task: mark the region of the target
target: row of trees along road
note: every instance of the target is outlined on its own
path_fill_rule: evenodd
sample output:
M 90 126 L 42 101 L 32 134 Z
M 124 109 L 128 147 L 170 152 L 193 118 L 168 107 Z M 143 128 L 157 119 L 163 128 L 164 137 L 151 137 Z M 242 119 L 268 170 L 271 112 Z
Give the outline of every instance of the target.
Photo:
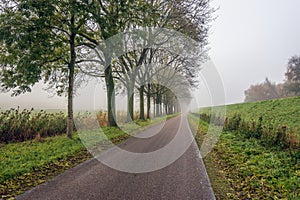
M 73 101 L 74 91 L 87 76 L 96 72 L 91 68 L 83 68 L 83 63 L 95 61 L 85 59 L 84 53 L 91 51 L 96 51 L 97 47 L 111 37 L 121 32 L 147 26 L 172 29 L 187 35 L 197 41 L 202 50 L 201 58 L 205 59 L 209 22 L 214 11 L 209 5 L 210 0 L 147 0 L 142 1 L 128 0 L 0 0 L 0 78 L 2 90 L 11 91 L 14 96 L 26 92 L 30 92 L 33 85 L 41 80 L 59 95 L 65 94 L 68 98 L 68 123 L 67 136 L 71 138 L 73 130 Z M 117 126 L 115 119 L 115 85 L 125 86 L 128 98 L 128 119 L 134 115 L 134 92 L 135 88 L 139 91 L 140 101 L 140 118 L 144 120 L 144 93 L 147 98 L 147 117 L 150 117 L 150 107 L 151 97 L 157 103 L 156 116 L 162 112 L 160 106 L 164 102 L 165 110 L 170 113 L 174 108 L 176 98 L 167 88 L 153 82 L 144 85 L 143 81 L 154 77 L 159 74 L 168 72 L 167 66 L 174 68 L 172 76 L 184 76 L 192 86 L 196 86 L 195 73 L 199 68 L 185 64 L 183 58 L 174 56 L 157 48 L 146 48 L 130 52 L 114 60 L 103 51 L 98 62 L 107 68 L 95 74 L 104 78 L 107 92 L 107 106 L 109 126 Z M 141 67 L 151 65 L 156 62 L 155 67 Z

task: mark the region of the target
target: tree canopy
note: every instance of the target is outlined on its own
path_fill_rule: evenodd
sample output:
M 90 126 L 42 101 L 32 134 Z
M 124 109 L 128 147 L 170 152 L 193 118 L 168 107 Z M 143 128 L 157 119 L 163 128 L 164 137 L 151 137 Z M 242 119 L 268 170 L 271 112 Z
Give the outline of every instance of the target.
M 292 93 L 295 95 L 300 95 L 300 56 L 292 56 L 289 60 L 287 66 L 287 71 L 285 74 L 286 80 L 285 85 L 285 89 L 288 91 L 286 92 Z

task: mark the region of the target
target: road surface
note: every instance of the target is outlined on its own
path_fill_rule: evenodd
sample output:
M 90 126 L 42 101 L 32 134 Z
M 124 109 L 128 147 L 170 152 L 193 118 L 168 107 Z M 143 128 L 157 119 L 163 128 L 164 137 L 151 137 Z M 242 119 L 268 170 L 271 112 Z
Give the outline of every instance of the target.
M 188 146 L 186 151 L 173 163 L 161 169 L 154 171 L 142 173 L 131 173 L 119 171 L 109 167 L 96 159 L 91 159 L 43 184 L 21 195 L 16 199 L 26 199 L 30 200 L 37 199 L 45 200 L 48 199 L 55 200 L 64 199 L 68 200 L 75 199 L 84 199 L 116 200 L 120 199 L 125 200 L 163 199 L 170 200 L 177 199 L 175 200 L 188 199 L 194 200 L 201 199 L 215 199 L 203 162 L 199 155 L 198 146 L 193 142 Z M 128 151 L 139 153 L 145 153 L 154 152 L 171 143 L 178 131 L 181 132 L 189 132 L 189 127 L 181 128 L 182 124 L 187 124 L 186 118 L 178 116 L 167 121 L 159 132 L 153 135 L 159 125 L 148 129 L 139 134 L 140 138 L 132 138 L 121 144 L 120 147 Z M 112 151 L 108 154 L 110 158 L 118 159 L 119 152 Z M 131 160 L 132 165 L 131 169 L 138 165 Z M 191 133 L 184 133 L 181 135 L 187 135 Z M 152 137 L 145 138 L 148 134 Z

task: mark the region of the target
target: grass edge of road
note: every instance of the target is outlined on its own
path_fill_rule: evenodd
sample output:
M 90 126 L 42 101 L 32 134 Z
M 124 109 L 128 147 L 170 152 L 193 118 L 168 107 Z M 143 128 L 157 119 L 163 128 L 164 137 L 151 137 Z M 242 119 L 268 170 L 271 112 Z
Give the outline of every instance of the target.
M 207 172 L 217 199 L 273 199 L 300 199 L 299 183 L 300 177 L 300 163 L 294 163 L 287 150 L 282 150 L 275 146 L 271 147 L 262 145 L 259 140 L 253 138 L 249 139 L 245 139 L 239 132 L 228 131 L 222 133 L 217 143 L 209 154 L 203 159 L 206 167 Z M 205 134 L 206 134 L 209 124 L 201 120 L 194 116 L 190 115 L 189 120 L 190 124 L 197 133 L 195 138 L 199 147 L 202 143 Z M 198 123 L 200 125 L 196 131 Z
M 231 186 L 229 182 L 227 180 L 226 175 L 219 164 L 218 165 L 219 162 L 216 153 L 212 150 L 207 156 L 203 158 L 203 162 L 204 162 L 207 173 L 216 198 L 218 200 L 222 200 L 237 199 L 235 195 L 234 194 L 234 190 Z M 197 144 L 199 149 L 208 130 L 209 126 L 209 124 L 205 122 L 200 120 L 195 116 L 189 113 L 188 117 L 188 121 L 191 129 L 195 137 L 195 140 Z
M 89 153 L 81 142 L 79 135 L 75 133 L 72 139 L 68 139 L 65 135 L 54 136 L 54 137 L 43 138 L 39 141 L 31 140 L 23 142 L 7 144 L 0 144 L 0 169 L 1 167 L 0 176 L 0 199 L 13 199 L 24 192 L 33 188 L 74 167 L 83 162 L 92 158 L 93 156 Z M 118 128 L 108 127 L 103 128 L 103 129 L 108 138 L 115 144 L 118 144 L 131 137 Z M 157 125 L 165 119 L 169 119 L 179 115 L 178 114 L 175 114 L 144 121 L 140 119 L 135 122 L 142 127 Z M 138 130 L 140 131 L 144 130 L 142 128 Z M 138 133 L 134 130 L 135 133 Z

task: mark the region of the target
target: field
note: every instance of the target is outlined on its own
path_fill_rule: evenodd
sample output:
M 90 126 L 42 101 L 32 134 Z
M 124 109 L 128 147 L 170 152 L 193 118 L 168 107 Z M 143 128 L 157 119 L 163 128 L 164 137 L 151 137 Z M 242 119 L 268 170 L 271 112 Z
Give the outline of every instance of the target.
M 208 173 L 212 183 L 217 199 L 300 199 L 300 150 L 299 133 L 300 111 L 300 97 L 290 98 L 259 102 L 231 105 L 227 106 L 227 114 L 225 120 L 224 130 L 212 152 L 204 159 Z M 196 138 L 198 145 L 200 146 L 207 130 L 209 125 L 209 119 L 212 117 L 214 122 L 212 126 L 218 125 L 222 119 L 218 119 L 218 116 L 211 116 L 208 109 L 204 109 L 202 116 L 203 120 L 200 121 Z M 197 115 L 189 115 L 190 124 L 194 126 L 197 121 Z

